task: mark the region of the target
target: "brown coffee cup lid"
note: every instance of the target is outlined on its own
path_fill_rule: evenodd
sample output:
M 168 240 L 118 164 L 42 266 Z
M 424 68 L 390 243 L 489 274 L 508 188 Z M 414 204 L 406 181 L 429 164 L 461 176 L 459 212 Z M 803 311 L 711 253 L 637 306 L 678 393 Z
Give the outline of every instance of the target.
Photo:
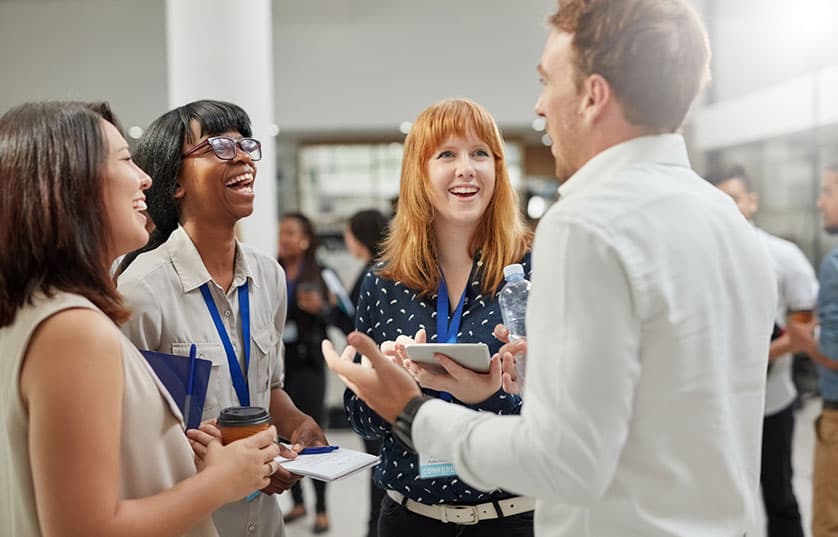
M 265 408 L 252 406 L 247 407 L 228 407 L 223 409 L 220 414 L 217 422 L 219 426 L 234 427 L 239 426 L 256 425 L 270 422 L 271 417 L 269 412 Z

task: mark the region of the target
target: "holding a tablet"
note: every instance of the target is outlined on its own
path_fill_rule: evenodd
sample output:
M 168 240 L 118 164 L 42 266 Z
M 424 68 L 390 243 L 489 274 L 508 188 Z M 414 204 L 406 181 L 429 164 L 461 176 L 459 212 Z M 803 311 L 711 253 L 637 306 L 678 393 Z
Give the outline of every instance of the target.
M 490 356 L 488 346 L 483 343 L 416 343 L 405 346 L 407 357 L 413 361 L 426 366 L 433 366 L 442 369 L 433 354 L 444 354 L 460 365 L 479 373 L 487 373 L 489 369 Z

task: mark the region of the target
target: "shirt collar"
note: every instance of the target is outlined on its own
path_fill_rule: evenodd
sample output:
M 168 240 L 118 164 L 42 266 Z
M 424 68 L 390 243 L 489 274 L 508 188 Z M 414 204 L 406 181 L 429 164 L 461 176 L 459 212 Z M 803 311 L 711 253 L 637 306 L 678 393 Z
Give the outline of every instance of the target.
M 185 293 L 198 288 L 212 279 L 202 260 L 198 251 L 188 234 L 181 225 L 172 233 L 167 243 L 169 254 L 178 277 Z M 236 253 L 234 263 L 234 274 L 231 289 L 236 289 L 249 279 L 252 287 L 258 287 L 257 282 L 247 255 L 240 242 L 236 239 Z
M 562 199 L 579 192 L 583 192 L 616 175 L 621 171 L 626 169 L 639 162 L 651 162 L 659 164 L 679 166 L 690 168 L 690 164 L 684 140 L 680 134 L 661 134 L 636 137 L 610 147 L 594 156 L 558 188 L 559 195 Z

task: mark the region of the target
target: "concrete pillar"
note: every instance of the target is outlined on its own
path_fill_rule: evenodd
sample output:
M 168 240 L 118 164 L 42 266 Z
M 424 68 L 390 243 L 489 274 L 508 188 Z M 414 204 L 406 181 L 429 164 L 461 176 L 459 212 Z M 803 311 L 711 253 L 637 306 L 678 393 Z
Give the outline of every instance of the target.
M 199 99 L 215 99 L 233 102 L 244 108 L 252 120 L 254 137 L 262 141 L 263 159 L 258 163 L 254 214 L 242 221 L 239 231 L 242 240 L 272 256 L 277 254 L 276 154 L 272 128 L 274 121 L 274 75 L 271 0 L 166 0 L 168 79 L 168 100 L 171 108 Z

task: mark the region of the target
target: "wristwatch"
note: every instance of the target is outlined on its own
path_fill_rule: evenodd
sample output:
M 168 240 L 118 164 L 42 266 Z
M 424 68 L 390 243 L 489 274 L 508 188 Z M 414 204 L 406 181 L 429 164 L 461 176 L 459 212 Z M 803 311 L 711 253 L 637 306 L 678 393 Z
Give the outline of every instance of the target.
M 420 407 L 426 402 L 433 398 L 423 395 L 412 398 L 406 405 L 403 410 L 397 417 L 392 429 L 393 434 L 396 439 L 402 446 L 415 453 L 416 451 L 413 443 L 412 434 L 412 425 Z

